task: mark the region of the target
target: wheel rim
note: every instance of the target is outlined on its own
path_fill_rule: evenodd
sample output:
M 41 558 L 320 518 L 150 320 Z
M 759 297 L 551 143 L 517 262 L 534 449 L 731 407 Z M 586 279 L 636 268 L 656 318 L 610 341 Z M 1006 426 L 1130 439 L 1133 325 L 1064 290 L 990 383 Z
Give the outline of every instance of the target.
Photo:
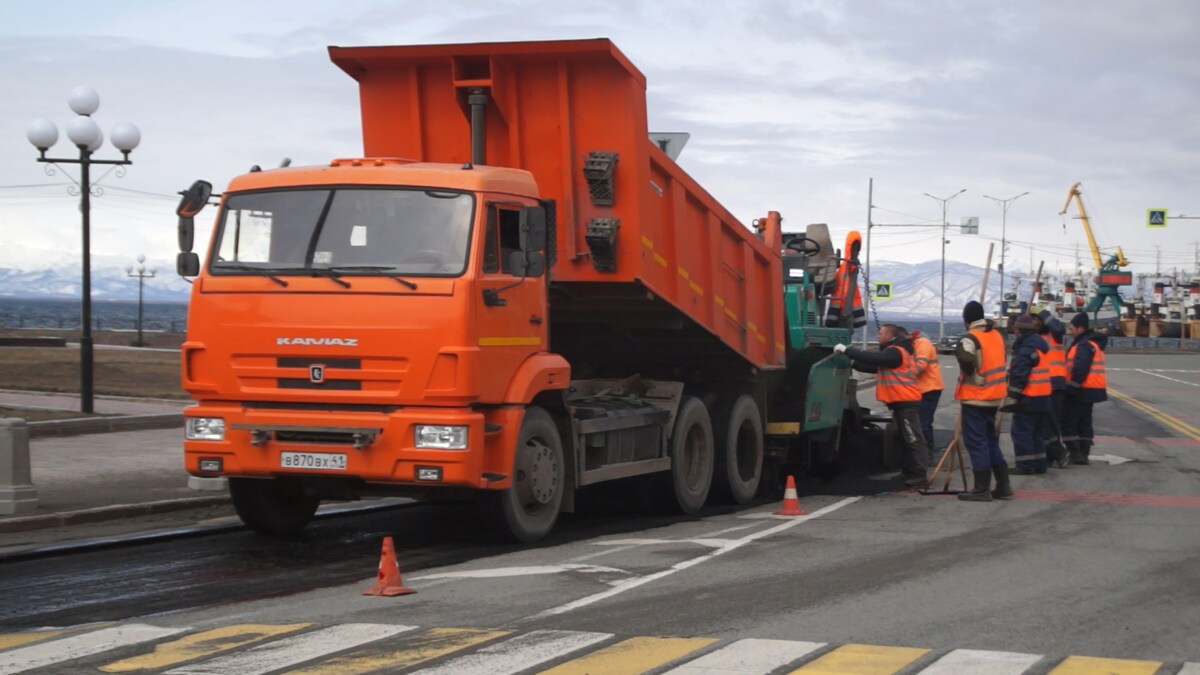
M 523 447 L 515 486 L 518 500 L 526 511 L 533 512 L 538 510 L 551 502 L 559 488 L 559 465 L 557 456 L 553 449 L 536 436 L 527 440 Z

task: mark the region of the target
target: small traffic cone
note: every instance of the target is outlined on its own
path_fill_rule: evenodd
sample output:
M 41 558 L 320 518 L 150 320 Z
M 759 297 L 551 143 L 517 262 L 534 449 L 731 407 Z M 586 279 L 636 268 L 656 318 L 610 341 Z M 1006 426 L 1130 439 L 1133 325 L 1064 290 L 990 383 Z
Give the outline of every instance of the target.
M 394 549 L 392 536 L 388 536 L 383 539 L 381 558 L 376 583 L 361 594 L 369 596 L 385 596 L 389 597 L 416 593 L 415 589 L 404 587 Z
M 780 510 L 776 511 L 773 515 L 782 516 L 798 516 L 809 515 L 800 506 L 795 485 L 794 477 L 789 475 L 787 480 L 784 498 Z

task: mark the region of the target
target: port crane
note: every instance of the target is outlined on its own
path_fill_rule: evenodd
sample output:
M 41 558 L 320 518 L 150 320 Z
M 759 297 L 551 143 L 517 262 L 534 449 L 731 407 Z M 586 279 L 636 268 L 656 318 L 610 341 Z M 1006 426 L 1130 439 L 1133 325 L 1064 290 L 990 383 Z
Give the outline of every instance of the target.
M 1090 221 L 1082 199 L 1081 182 L 1076 182 L 1070 188 L 1063 208 L 1059 215 L 1065 215 L 1073 199 L 1079 213 L 1097 271 L 1096 284 L 1097 290 L 1083 311 L 1095 317 L 1106 300 L 1110 301 L 1118 316 L 1122 314 L 1122 298 L 1118 288 L 1122 285 L 1129 285 L 1133 283 L 1133 272 L 1121 271 L 1120 267 L 1126 267 L 1130 264 L 1120 247 L 1107 261 L 1103 260 L 1090 225 Z

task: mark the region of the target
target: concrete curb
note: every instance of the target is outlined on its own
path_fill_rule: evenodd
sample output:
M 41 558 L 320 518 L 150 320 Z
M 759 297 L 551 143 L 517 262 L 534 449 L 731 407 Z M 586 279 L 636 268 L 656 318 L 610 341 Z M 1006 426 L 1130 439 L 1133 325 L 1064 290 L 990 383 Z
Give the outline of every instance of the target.
M 0 519 L 0 533 L 21 532 L 135 517 L 220 505 L 230 502 L 228 495 L 194 497 L 133 504 L 123 504 L 32 516 L 6 518 Z
M 155 429 L 182 428 L 184 423 L 184 417 L 181 413 L 172 413 L 128 415 L 32 422 L 27 423 L 30 438 L 79 435 Z

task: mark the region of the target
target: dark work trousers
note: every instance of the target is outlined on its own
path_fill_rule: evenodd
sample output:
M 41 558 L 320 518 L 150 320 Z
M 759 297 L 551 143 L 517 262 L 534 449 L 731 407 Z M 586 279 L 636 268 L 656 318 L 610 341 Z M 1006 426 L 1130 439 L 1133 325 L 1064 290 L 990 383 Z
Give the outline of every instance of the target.
M 1061 437 L 1064 433 L 1062 429 L 1064 422 L 1064 410 L 1066 395 L 1065 390 L 1054 390 L 1051 395 L 1051 411 L 1043 416 L 1041 428 L 1038 435 L 1042 440 L 1046 455 L 1048 460 L 1053 461 L 1066 459 L 1067 452 Z
M 998 408 L 968 405 L 963 404 L 961 408 L 962 414 L 962 440 L 967 450 L 973 470 L 984 470 L 999 466 L 1006 466 L 1006 461 L 1001 451 L 996 435 L 995 421 Z
M 1016 411 L 1013 415 L 1010 431 L 1017 468 L 1044 472 L 1046 468 L 1046 456 L 1042 438 L 1039 433 L 1044 424 L 1043 418 L 1050 413 L 1040 411 L 1036 412 Z
M 1065 397 L 1063 424 L 1062 432 L 1065 442 L 1080 441 L 1086 441 L 1090 443 L 1094 440 L 1093 420 L 1093 402 L 1083 401 L 1069 395 Z
M 907 475 L 924 478 L 929 467 L 930 449 L 923 436 L 919 411 L 919 407 L 914 404 L 901 407 L 892 407 L 893 419 L 895 423 L 904 447 L 904 452 L 902 460 L 902 471 Z
M 933 424 L 935 415 L 942 391 L 941 389 L 925 392 L 922 396 L 919 410 L 921 427 L 925 440 L 929 447 L 932 455 L 937 453 L 938 447 L 934 434 Z

